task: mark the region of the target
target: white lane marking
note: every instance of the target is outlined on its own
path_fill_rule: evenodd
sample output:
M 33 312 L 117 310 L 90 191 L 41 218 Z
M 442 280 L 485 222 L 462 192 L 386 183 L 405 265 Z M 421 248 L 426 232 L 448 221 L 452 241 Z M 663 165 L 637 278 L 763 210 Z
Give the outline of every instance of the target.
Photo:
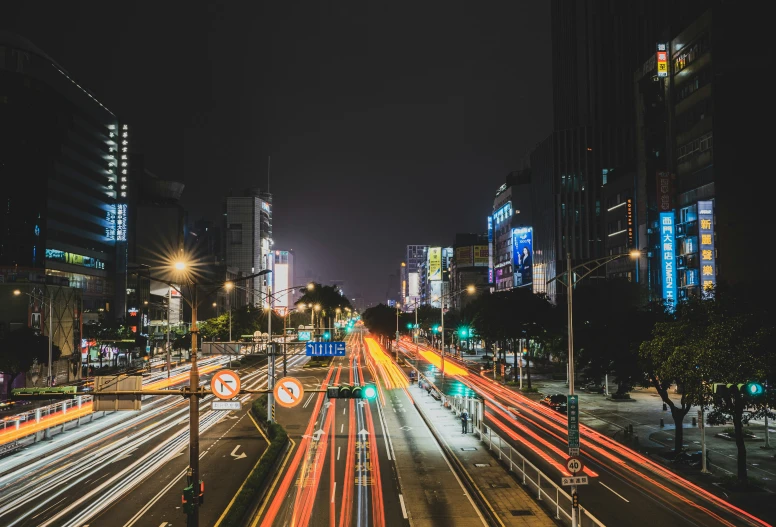
M 341 435 L 344 431 L 344 422 L 341 426 L 341 433 L 340 431 Z
M 402 510 L 402 514 L 404 519 L 408 519 L 408 517 L 402 493 L 397 496 L 399 497 L 400 505 Z
M 608 486 L 602 482 L 599 481 L 600 484 L 627 503 L 629 503 L 629 500 L 628 500 L 618 493 Z
M 344 416 L 346 412 L 346 408 L 343 408 L 343 414 Z
M 316 394 L 312 392 L 306 401 L 303 405 L 303 408 L 307 408 L 313 398 Z
M 331 503 L 334 503 L 335 499 L 336 491 L 336 487 L 337 483 L 335 480 L 334 485 L 334 486 L 332 490 L 331 499 Z
M 165 527 L 170 524 L 168 522 L 164 522 L 158 527 Z
M 339 461 L 340 457 L 340 453 L 341 447 L 338 447 L 337 452 L 337 461 Z

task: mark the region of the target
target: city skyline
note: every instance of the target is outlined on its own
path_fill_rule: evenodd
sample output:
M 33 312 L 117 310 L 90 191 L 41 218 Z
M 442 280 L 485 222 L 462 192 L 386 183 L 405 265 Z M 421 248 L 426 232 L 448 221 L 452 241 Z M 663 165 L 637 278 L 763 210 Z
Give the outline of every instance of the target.
M 146 156 L 146 165 L 161 178 L 181 181 L 187 186 L 181 201 L 192 220 L 202 217 L 218 221 L 218 199 L 235 189 L 268 186 L 274 197 L 276 245 L 294 249 L 299 267 L 316 267 L 325 281 L 348 275 L 349 291 L 363 295 L 367 303 L 385 301 L 385 283 L 398 266 L 398 258 L 407 242 L 449 246 L 455 232 L 483 232 L 493 192 L 507 174 L 524 163 L 530 148 L 548 134 L 551 124 L 549 6 L 543 3 L 476 6 L 460 3 L 413 6 L 414 22 L 405 29 L 400 42 L 393 43 L 393 28 L 404 19 L 400 7 L 384 10 L 366 7 L 351 13 L 321 7 L 317 17 L 301 17 L 287 6 L 211 4 L 207 9 L 192 8 L 183 15 L 171 5 L 154 6 L 154 18 L 143 12 L 84 2 L 50 7 L 52 16 L 41 19 L 35 7 L 22 3 L 13 5 L 2 26 L 32 41 L 116 114 L 131 119 L 134 146 Z M 345 235 L 329 236 L 326 217 Z M 515 49 L 531 49 L 515 66 L 513 53 Z M 433 215 L 432 202 L 448 204 Z M 181 28 L 174 38 L 167 28 Z M 136 38 L 136 28 L 143 27 L 142 38 Z M 336 199 L 347 206 L 329 206 Z M 267 159 L 272 157 L 269 182 Z M 370 277 L 382 276 L 379 286 Z M 391 222 L 372 220 L 392 216 Z M 325 47 L 317 45 L 325 33 Z

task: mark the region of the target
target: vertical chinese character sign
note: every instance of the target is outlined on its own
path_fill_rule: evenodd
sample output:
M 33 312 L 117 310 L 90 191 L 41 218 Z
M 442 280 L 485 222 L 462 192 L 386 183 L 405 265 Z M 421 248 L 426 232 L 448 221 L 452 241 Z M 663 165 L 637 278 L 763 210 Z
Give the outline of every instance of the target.
M 713 201 L 698 201 L 698 213 L 700 260 L 700 282 L 702 291 L 707 292 L 712 291 L 716 283 L 715 252 L 714 239 L 714 226 L 713 205 Z
M 657 76 L 661 78 L 668 76 L 668 65 L 667 47 L 665 43 L 659 43 L 657 46 L 656 60 L 657 70 Z
M 488 281 L 489 285 L 494 283 L 494 265 L 493 256 L 494 252 L 493 241 L 494 236 L 493 229 L 493 220 L 492 216 L 488 216 L 487 227 L 488 238 L 489 256 Z
M 662 290 L 663 294 L 663 299 L 667 302 L 669 309 L 673 309 L 673 306 L 676 301 L 677 291 L 675 267 L 675 229 L 674 212 L 660 212 L 660 236 L 661 258 L 661 264 L 663 284 Z

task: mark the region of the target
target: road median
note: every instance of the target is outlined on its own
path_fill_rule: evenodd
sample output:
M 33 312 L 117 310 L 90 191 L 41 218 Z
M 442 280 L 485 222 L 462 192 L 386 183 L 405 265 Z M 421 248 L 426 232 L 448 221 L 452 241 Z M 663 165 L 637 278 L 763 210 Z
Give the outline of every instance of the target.
M 266 431 L 266 435 L 270 441 L 268 446 L 240 488 L 232 501 L 214 527 L 240 527 L 247 524 L 264 499 L 271 477 L 275 472 L 289 444 L 289 439 L 285 430 L 277 423 L 267 423 L 266 394 L 253 402 L 250 412 L 253 420 Z

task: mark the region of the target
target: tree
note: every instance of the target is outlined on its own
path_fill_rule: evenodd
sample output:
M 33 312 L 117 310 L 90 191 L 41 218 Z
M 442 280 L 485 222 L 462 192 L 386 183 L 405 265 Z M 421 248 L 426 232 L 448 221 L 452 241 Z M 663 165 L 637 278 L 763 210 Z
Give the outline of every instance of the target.
M 333 286 L 327 286 L 315 283 L 312 289 L 306 290 L 302 297 L 294 303 L 298 306 L 300 305 L 311 306 L 319 305 L 321 309 L 316 317 L 318 327 L 325 327 L 332 328 L 335 313 L 337 308 L 343 311 L 347 308 L 353 310 L 352 306 L 346 297 L 340 293 L 339 289 Z M 327 324 L 321 324 L 325 320 Z
M 651 338 L 641 344 L 639 350 L 643 363 L 648 382 L 655 387 L 663 402 L 669 407 L 675 426 L 675 453 L 679 454 L 683 447 L 683 421 L 692 406 L 704 403 L 703 381 L 710 379 L 706 363 L 694 342 L 699 336 L 699 329 L 704 322 L 702 314 L 696 308 L 698 300 L 679 303 L 673 316 L 666 312 L 666 320 L 657 322 L 654 327 Z M 675 381 L 680 389 L 679 401 L 675 402 L 669 393 L 670 387 Z
M 361 318 L 364 324 L 371 333 L 380 337 L 383 341 L 388 340 L 388 348 L 390 352 L 391 339 L 395 333 L 396 325 L 396 308 L 387 306 L 383 304 L 368 308 L 362 313 Z
M 589 377 L 599 381 L 607 374 L 614 374 L 617 382 L 617 394 L 624 396 L 638 383 L 644 380 L 643 370 L 640 364 L 639 349 L 641 342 L 650 338 L 658 314 L 664 311 L 660 305 L 644 305 L 643 290 L 635 283 L 622 279 L 601 281 L 593 286 L 582 287 L 575 293 L 574 340 L 575 346 L 578 350 L 579 364 L 586 366 Z
M 698 300 L 693 306 L 697 311 L 701 320 L 693 344 L 710 374 L 706 381 L 734 386 L 731 390 L 721 391 L 713 400 L 714 414 L 728 417 L 733 422 L 735 440 L 737 448 L 737 477 L 739 485 L 747 487 L 748 480 L 743 426 L 752 418 L 761 417 L 768 411 L 767 397 L 749 397 L 745 390 L 739 390 L 737 386 L 751 381 L 764 382 L 774 374 L 774 360 L 770 347 L 774 333 L 774 326 L 770 314 L 764 306 L 758 306 L 746 298 L 747 291 L 734 291 L 723 287 L 717 290 L 714 296 Z
M 6 397 L 10 397 L 11 388 L 18 375 L 28 371 L 35 364 L 47 364 L 49 340 L 47 336 L 39 335 L 31 328 L 23 328 L 9 333 L 4 339 L 0 339 L 0 371 L 12 377 L 8 383 Z M 60 359 L 61 351 L 58 346 L 52 344 L 52 363 Z

